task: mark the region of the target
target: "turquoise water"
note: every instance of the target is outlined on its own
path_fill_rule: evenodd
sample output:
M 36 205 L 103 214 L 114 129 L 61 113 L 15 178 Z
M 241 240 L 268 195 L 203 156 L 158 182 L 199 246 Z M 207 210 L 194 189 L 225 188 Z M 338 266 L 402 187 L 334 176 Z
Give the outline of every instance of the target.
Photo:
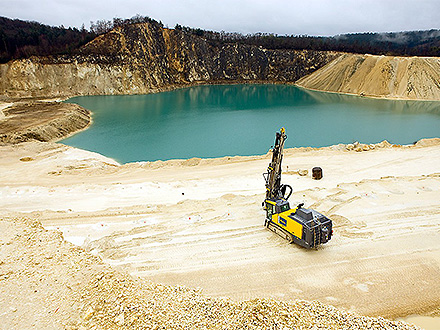
M 273 143 L 275 131 L 284 125 L 288 136 L 286 147 L 312 146 L 317 147 L 357 141 L 365 143 L 376 143 L 385 139 L 393 143 L 409 144 L 422 138 L 440 137 L 440 102 L 379 100 L 343 95 L 310 91 L 287 85 L 216 85 L 193 87 L 155 94 L 124 96 L 88 96 L 71 98 L 68 102 L 79 104 L 93 112 L 93 124 L 89 129 L 63 141 L 65 144 L 100 153 L 123 163 L 137 161 L 148 161 L 198 157 L 214 157 L 240 155 L 254 155 L 266 153 Z

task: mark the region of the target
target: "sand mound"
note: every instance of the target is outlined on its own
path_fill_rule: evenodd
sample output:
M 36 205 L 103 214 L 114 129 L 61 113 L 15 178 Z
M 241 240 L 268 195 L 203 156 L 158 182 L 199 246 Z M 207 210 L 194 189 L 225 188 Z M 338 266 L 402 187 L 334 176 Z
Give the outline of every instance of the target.
M 91 121 L 91 115 L 89 111 L 75 104 L 70 104 L 58 102 L 30 102 L 22 103 L 20 102 L 0 111 L 0 144 L 12 144 L 34 140 L 41 141 L 55 141 L 66 137 L 80 130 L 87 128 Z
M 440 58 L 414 57 L 401 57 L 345 54 L 334 60 L 322 68 L 296 82 L 298 86 L 316 90 L 360 95 L 365 96 L 401 99 L 434 100 L 440 100 Z

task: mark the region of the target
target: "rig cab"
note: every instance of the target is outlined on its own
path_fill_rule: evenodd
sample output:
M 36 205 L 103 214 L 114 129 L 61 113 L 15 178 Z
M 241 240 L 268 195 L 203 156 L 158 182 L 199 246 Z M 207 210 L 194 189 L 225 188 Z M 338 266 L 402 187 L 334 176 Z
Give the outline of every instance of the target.
M 295 208 L 291 209 L 288 201 L 281 199 L 279 200 L 265 200 L 266 215 L 265 226 L 287 240 L 291 243 L 295 243 L 306 248 L 314 248 L 321 244 L 327 243 L 331 239 L 332 233 L 332 222 L 331 220 L 315 210 L 303 208 L 301 204 Z
M 332 235 L 332 221 L 322 214 L 314 210 L 304 208 L 302 203 L 292 209 L 287 201 L 293 191 L 290 185 L 281 185 L 281 166 L 284 142 L 287 138 L 283 127 L 276 135 L 275 144 L 272 150 L 272 160 L 268 167 L 267 172 L 263 174 L 266 182 L 266 197 L 263 203 L 263 207 L 266 212 L 265 226 L 287 240 L 291 243 L 295 243 L 306 248 L 314 248 L 329 241 Z M 290 190 L 286 196 L 287 189 Z

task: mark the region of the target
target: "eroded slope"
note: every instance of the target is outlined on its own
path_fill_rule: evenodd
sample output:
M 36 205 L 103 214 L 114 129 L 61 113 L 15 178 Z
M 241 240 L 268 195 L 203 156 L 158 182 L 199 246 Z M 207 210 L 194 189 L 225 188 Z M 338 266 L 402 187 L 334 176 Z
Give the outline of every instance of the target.
M 268 50 L 255 46 L 232 44 L 216 45 L 200 37 L 178 30 L 166 29 L 154 23 L 143 23 L 118 27 L 106 34 L 98 37 L 83 47 L 78 55 L 28 59 L 9 62 L 0 66 L 0 93 L 9 97 L 68 96 L 75 95 L 120 94 L 136 94 L 147 93 L 200 83 L 239 82 L 280 82 L 293 83 L 301 77 L 310 73 L 337 57 L 338 53 L 328 52 L 281 50 Z
M 422 100 L 440 100 L 440 58 L 434 57 L 398 57 L 365 55 L 345 54 L 313 73 L 297 81 L 297 85 L 315 90 L 354 94 L 365 96 Z

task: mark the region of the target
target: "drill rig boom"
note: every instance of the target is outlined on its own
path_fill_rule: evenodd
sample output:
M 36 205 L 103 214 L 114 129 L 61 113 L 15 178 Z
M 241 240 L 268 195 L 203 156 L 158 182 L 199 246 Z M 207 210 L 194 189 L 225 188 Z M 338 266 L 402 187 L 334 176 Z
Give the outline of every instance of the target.
M 278 199 L 283 198 L 287 200 L 292 192 L 291 186 L 281 184 L 281 166 L 282 162 L 283 154 L 284 143 L 287 138 L 284 128 L 281 128 L 280 132 L 276 132 L 275 144 L 272 150 L 272 160 L 268 167 L 267 171 L 264 175 L 266 182 L 266 199 Z M 286 188 L 290 188 L 290 191 L 287 197 L 284 197 L 286 190 Z

